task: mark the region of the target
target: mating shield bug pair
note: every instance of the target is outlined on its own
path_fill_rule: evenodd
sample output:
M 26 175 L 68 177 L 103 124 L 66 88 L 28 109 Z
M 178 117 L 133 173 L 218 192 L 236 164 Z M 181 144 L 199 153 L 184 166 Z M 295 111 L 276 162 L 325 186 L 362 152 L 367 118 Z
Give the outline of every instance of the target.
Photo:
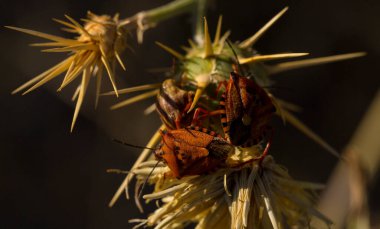
M 229 81 L 221 83 L 219 90 L 221 86 L 225 85 L 225 90 L 219 103 L 221 106 L 215 110 L 209 111 L 199 107 L 195 111 L 194 117 L 187 113 L 193 97 L 193 93 L 181 89 L 175 86 L 173 80 L 168 80 L 164 82 L 156 104 L 158 112 L 161 118 L 169 130 L 161 133 L 162 138 L 162 142 L 159 148 L 156 152 L 156 158 L 165 161 L 172 173 L 174 177 L 179 178 L 189 175 L 197 175 L 209 172 L 219 166 L 224 166 L 228 153 L 233 152 L 234 146 L 246 147 L 258 144 L 267 138 L 268 142 L 262 155 L 265 156 L 270 145 L 272 131 L 268 124 L 275 110 L 274 106 L 266 91 L 262 88 L 253 80 L 240 75 L 235 72 L 231 72 Z M 192 123 L 196 119 L 201 119 L 213 115 L 221 115 L 221 122 L 223 126 L 224 138 L 213 131 L 206 128 L 196 127 L 184 127 Z
M 240 75 L 235 72 L 231 72 L 229 81 L 220 83 L 217 90 L 218 92 L 223 85 L 225 90 L 221 97 L 219 110 L 209 111 L 199 108 L 195 111 L 195 117 L 200 118 L 213 115 L 221 115 L 221 122 L 223 126 L 223 131 L 227 141 L 236 146 L 247 147 L 258 144 L 265 138 L 267 138 L 269 143 L 262 154 L 266 154 L 270 145 L 273 130 L 269 125 L 269 121 L 276 110 L 274 104 L 266 91 L 262 88 L 253 80 Z
M 155 153 L 156 158 L 163 161 L 167 164 L 171 171 L 170 175 L 179 178 L 190 175 L 197 175 L 206 173 L 223 164 L 227 157 L 228 153 L 233 151 L 234 147 L 227 142 L 218 134 L 205 128 L 195 127 L 191 125 L 195 122 L 193 116 L 194 112 L 188 112 L 190 108 L 194 96 L 194 92 L 184 90 L 178 87 L 173 79 L 167 79 L 163 83 L 157 96 L 156 109 L 161 119 L 168 130 L 161 132 L 162 141 Z

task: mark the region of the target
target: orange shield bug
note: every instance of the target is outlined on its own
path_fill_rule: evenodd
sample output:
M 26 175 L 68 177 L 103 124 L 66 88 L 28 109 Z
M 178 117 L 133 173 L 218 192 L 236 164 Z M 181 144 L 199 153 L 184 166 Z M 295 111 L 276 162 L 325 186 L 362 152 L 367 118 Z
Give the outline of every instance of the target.
M 222 138 L 217 136 L 215 132 L 204 129 L 201 130 L 198 126 L 193 128 L 186 129 L 170 130 L 165 132 L 161 132 L 162 138 L 162 142 L 159 149 L 155 153 L 157 159 L 165 161 L 171 171 L 171 175 L 179 179 L 184 176 L 205 174 L 224 164 L 228 154 L 234 151 L 234 147 Z
M 224 85 L 225 87 L 225 91 L 220 102 L 221 109 L 210 112 L 199 108 L 195 111 L 194 118 L 201 118 L 200 113 L 205 113 L 205 115 L 222 115 L 221 120 L 226 139 L 232 144 L 236 146 L 248 147 L 259 143 L 266 137 L 270 138 L 263 154 L 264 156 L 267 152 L 271 141 L 273 131 L 268 124 L 272 116 L 276 110 L 272 101 L 265 90 L 258 85 L 255 81 L 246 77 L 240 75 L 235 72 L 231 72 L 229 81 L 220 84 L 217 90 Z
M 266 91 L 252 80 L 245 77 L 241 76 L 234 72 L 231 72 L 229 81 L 227 85 L 226 91 L 222 97 L 224 97 L 225 116 L 224 125 L 224 132 L 227 133 L 230 140 L 233 145 L 242 146 L 251 146 L 259 143 L 271 128 L 269 128 L 268 124 L 276 109 Z

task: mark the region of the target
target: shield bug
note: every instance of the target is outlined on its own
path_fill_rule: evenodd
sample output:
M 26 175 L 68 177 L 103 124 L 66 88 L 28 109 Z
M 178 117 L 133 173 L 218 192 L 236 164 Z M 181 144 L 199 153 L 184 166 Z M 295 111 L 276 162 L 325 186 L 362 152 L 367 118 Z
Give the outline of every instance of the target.
M 270 145 L 273 130 L 268 124 L 272 116 L 276 110 L 274 104 L 266 91 L 253 80 L 239 74 L 235 72 L 231 72 L 229 82 L 222 82 L 218 87 L 217 94 L 221 86 L 225 86 L 225 90 L 221 97 L 220 104 L 221 106 L 219 110 L 211 111 L 211 112 L 198 108 L 195 112 L 195 117 L 200 118 L 205 115 L 221 115 L 221 122 L 223 126 L 223 130 L 225 134 L 225 138 L 232 144 L 236 146 L 248 147 L 260 143 L 265 137 L 269 139 L 268 143 L 264 151 L 263 155 L 265 155 Z M 200 116 L 201 113 L 205 113 L 204 114 Z
M 223 166 L 227 158 L 228 154 L 234 151 L 234 146 L 230 144 L 214 132 L 203 128 L 195 127 L 164 131 L 161 132 L 162 138 L 162 142 L 159 148 L 155 153 L 157 159 L 165 161 L 171 171 L 169 175 L 179 179 L 184 176 L 205 174 L 215 169 L 220 166 Z
M 276 110 L 272 101 L 265 90 L 258 85 L 254 80 L 249 79 L 234 72 L 231 72 L 229 81 L 227 85 L 226 91 L 222 97 L 224 99 L 225 117 L 225 121 L 222 116 L 222 123 L 224 123 L 224 132 L 227 133 L 230 140 L 233 145 L 242 146 L 249 146 L 257 144 L 263 139 L 263 137 L 272 131 L 268 124 L 272 116 Z M 223 100 L 221 104 L 223 105 Z
M 156 109 L 161 119 L 168 129 L 179 129 L 190 125 L 192 121 L 192 114 L 187 114 L 192 102 L 194 96 L 194 92 L 190 91 L 186 91 L 176 86 L 173 79 L 166 79 L 163 83 L 157 96 Z

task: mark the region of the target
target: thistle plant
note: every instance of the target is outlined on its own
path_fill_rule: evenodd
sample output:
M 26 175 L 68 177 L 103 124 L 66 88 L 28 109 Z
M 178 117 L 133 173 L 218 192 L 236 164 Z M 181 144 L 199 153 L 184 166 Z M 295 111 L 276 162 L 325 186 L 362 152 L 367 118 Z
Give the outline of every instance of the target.
M 127 39 L 129 33 L 136 29 L 139 41 L 142 42 L 143 32 L 156 25 L 161 21 L 169 18 L 183 12 L 187 12 L 191 10 L 195 7 L 196 0 L 183 0 L 173 2 L 159 8 L 140 12 L 133 16 L 124 19 L 120 19 L 118 14 L 112 17 L 108 15 L 97 15 L 91 12 L 87 12 L 87 18 L 83 19 L 84 23 L 83 27 L 80 23 L 69 16 L 65 15 L 67 21 L 56 19 L 53 20 L 64 26 L 63 30 L 67 32 L 77 34 L 74 39 L 69 39 L 32 30 L 10 26 L 5 27 L 11 29 L 48 40 L 49 42 L 31 44 L 32 46 L 43 47 L 47 47 L 42 52 L 58 52 L 69 53 L 69 57 L 25 83 L 13 91 L 12 94 L 23 91 L 24 95 L 36 89 L 51 80 L 65 73 L 64 79 L 57 91 L 59 92 L 76 79 L 81 77 L 81 80 L 71 100 L 76 101 L 76 105 L 71 127 L 72 132 L 84 99 L 89 82 L 92 76 L 96 78 L 96 95 L 95 104 L 97 105 L 101 89 L 101 85 L 104 69 L 118 98 L 117 86 L 115 76 L 115 61 L 126 71 L 125 65 L 122 60 L 121 55 L 128 46 Z
M 228 155 L 226 166 L 211 174 L 172 179 L 165 176 L 171 170 L 164 164 L 160 164 L 154 169 L 155 160 L 148 159 L 151 154 L 149 150 L 144 150 L 111 201 L 111 207 L 125 189 L 128 195 L 128 185 L 136 174 L 135 200 L 138 207 L 142 210 L 142 206 L 139 200 L 138 191 L 146 180 L 155 186 L 154 193 L 142 196 L 147 202 L 159 199 L 163 204 L 146 219 L 132 220 L 132 222 L 138 223 L 136 227 L 147 225 L 157 228 L 181 228 L 191 223 L 195 223 L 197 228 L 279 228 L 296 227 L 300 228 L 309 227 L 310 219 L 315 217 L 321 220 L 328 227 L 332 222 L 313 207 L 316 201 L 316 190 L 321 189 L 321 185 L 293 180 L 282 166 L 278 165 L 270 155 L 262 160 L 254 160 L 262 155 L 264 148 L 259 144 L 252 148 L 236 147 L 234 152 Z M 278 60 L 306 56 L 308 53 L 297 53 L 261 54 L 255 50 L 253 46 L 272 25 L 287 11 L 287 7 L 274 17 L 255 34 L 242 42 L 228 42 L 229 31 L 222 35 L 222 18 L 220 16 L 213 41 L 210 35 L 206 17 L 203 24 L 203 40 L 189 40 L 190 47 L 185 47 L 185 55 L 159 42 L 156 44 L 173 55 L 177 60 L 175 71 L 170 73 L 173 79 L 184 89 L 195 94 L 188 113 L 197 107 L 199 103 L 211 110 L 216 110 L 218 106 L 209 99 L 213 94 L 220 83 L 227 81 L 236 63 L 246 72 L 250 72 L 256 82 L 265 87 L 271 85 L 270 75 L 289 70 L 358 57 L 365 53 L 355 53 L 286 62 L 272 65 L 267 63 L 272 60 Z M 340 156 L 332 147 L 294 116 L 291 112 L 297 106 L 277 98 L 266 90 L 277 110 L 276 114 L 286 122 L 290 123 L 338 158 Z M 114 105 L 111 109 L 117 109 L 133 103 L 159 94 L 158 86 L 153 84 L 119 90 L 120 93 L 127 93 L 152 89 L 152 90 Z M 159 143 L 160 135 L 158 131 L 148 144 L 147 148 L 155 147 Z M 200 125 L 215 130 L 222 130 L 220 124 L 216 126 L 211 121 Z M 165 124 L 160 129 L 166 129 Z M 111 92 L 106 95 L 115 93 Z
M 76 39 L 63 38 L 31 30 L 14 27 L 9 28 L 49 40 L 49 42 L 34 44 L 34 46 L 50 47 L 45 52 L 70 52 L 68 58 L 16 89 L 14 94 L 27 88 L 24 94 L 28 93 L 63 73 L 66 72 L 58 92 L 81 75 L 81 82 L 73 97 L 77 101 L 71 128 L 72 132 L 91 77 L 96 77 L 96 105 L 100 95 L 118 95 L 136 92 L 144 92 L 110 107 L 115 110 L 148 98 L 155 97 L 159 100 L 160 96 L 169 101 L 166 108 L 162 109 L 159 101 L 151 106 L 156 108 L 163 121 L 162 125 L 153 136 L 131 169 L 109 204 L 112 207 L 124 191 L 129 199 L 129 183 L 136 177 L 135 201 L 141 212 L 144 206 L 140 203 L 140 193 L 146 182 L 154 187 L 154 192 L 142 196 L 146 202 L 157 201 L 158 205 L 157 209 L 144 219 L 131 219 L 131 223 L 137 223 L 136 227 L 149 226 L 156 228 L 183 228 L 194 223 L 196 228 L 303 228 L 310 227 L 311 218 L 322 221 L 327 228 L 334 222 L 314 208 L 318 198 L 318 192 L 324 185 L 294 180 L 285 168 L 277 163 L 272 156 L 267 154 L 272 138 L 261 133 L 255 144 L 249 146 L 233 144 L 225 130 L 223 117 L 210 115 L 216 111 L 220 111 L 221 99 L 229 90 L 225 87 L 220 96 L 219 90 L 227 81 L 232 79 L 232 72 L 241 71 L 242 77 L 258 84 L 275 108 L 275 114 L 284 121 L 291 124 L 332 154 L 339 158 L 339 154 L 330 145 L 293 115 L 292 111 L 297 110 L 297 106 L 274 96 L 268 88 L 273 84 L 271 76 L 285 71 L 359 57 L 365 54 L 361 52 L 309 59 L 287 61 L 287 59 L 308 56 L 306 52 L 288 53 L 262 54 L 255 49 L 255 45 L 265 33 L 289 8 L 284 9 L 267 22 L 259 31 L 241 42 L 229 41 L 230 31 L 223 32 L 221 16 L 217 22 L 215 36 L 211 36 L 207 20 L 203 13 L 206 1 L 177 0 L 165 6 L 149 11 L 143 11 L 131 17 L 122 19 L 118 16 L 96 15 L 90 12 L 83 26 L 67 15 L 67 21 L 55 20 L 67 27 L 63 30 L 79 35 Z M 172 73 L 168 71 L 169 81 L 122 89 L 117 89 L 114 71 L 114 63 L 118 63 L 125 70 L 121 55 L 128 46 L 127 34 L 136 28 L 138 40 L 142 42 L 143 32 L 163 20 L 195 8 L 199 9 L 194 37 L 188 41 L 189 46 L 184 48 L 184 54 L 160 42 L 156 44 L 176 58 Z M 174 158 L 171 162 L 159 154 L 167 144 L 164 139 L 165 134 L 175 130 L 190 134 L 195 122 L 199 125 L 196 130 L 206 132 L 217 142 L 228 148 L 222 162 L 205 172 L 175 175 L 170 163 L 183 166 L 182 171 L 186 169 L 185 156 L 175 151 L 177 146 L 170 153 Z M 101 84 L 103 71 L 106 71 L 114 90 L 101 94 Z M 193 142 L 181 142 L 175 138 L 176 144 L 191 145 L 187 150 L 195 155 L 201 154 L 206 148 L 194 150 Z M 192 117 L 191 127 L 181 125 L 179 117 Z M 193 160 L 189 167 L 205 162 L 206 166 L 212 166 L 210 161 Z M 242 117 L 242 123 L 251 123 L 254 117 Z M 196 120 L 196 113 L 202 109 L 207 113 Z M 166 95 L 162 91 L 168 84 L 172 87 Z M 212 157 L 210 148 L 203 159 L 208 159 Z M 262 108 L 261 101 L 255 101 L 254 105 Z M 281 63 L 271 64 L 273 60 L 282 61 Z M 151 154 L 153 149 L 156 158 Z M 154 111 L 150 108 L 147 113 Z

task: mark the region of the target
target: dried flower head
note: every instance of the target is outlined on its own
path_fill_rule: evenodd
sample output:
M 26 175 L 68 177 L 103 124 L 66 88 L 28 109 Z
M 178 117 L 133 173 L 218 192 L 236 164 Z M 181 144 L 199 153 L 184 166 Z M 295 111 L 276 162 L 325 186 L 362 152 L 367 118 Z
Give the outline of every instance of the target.
M 60 87 L 57 89 L 60 91 L 77 78 L 81 76 L 81 81 L 74 94 L 72 100 L 77 100 L 74 114 L 71 126 L 71 132 L 73 129 L 91 77 L 96 77 L 96 105 L 100 93 L 102 77 L 105 69 L 115 91 L 118 96 L 114 73 L 114 67 L 113 63 L 116 59 L 124 70 L 125 68 L 121 60 L 120 55 L 126 47 L 126 30 L 119 26 L 119 22 L 118 15 L 111 17 L 107 15 L 98 15 L 88 12 L 87 19 L 82 19 L 85 23 L 83 26 L 69 16 L 65 15 L 68 21 L 53 19 L 57 22 L 65 26 L 64 31 L 80 35 L 74 39 L 69 39 L 26 29 L 8 26 L 7 28 L 13 29 L 22 32 L 49 40 L 50 42 L 32 44 L 32 46 L 45 47 L 50 47 L 42 51 L 47 52 L 66 52 L 70 53 L 69 57 L 56 65 L 27 82 L 12 92 L 14 94 L 26 89 L 23 95 L 32 91 L 63 73 L 66 72 Z
M 139 223 L 135 228 L 145 225 L 154 227 L 155 229 L 164 228 L 183 228 L 187 225 L 193 223 L 197 229 L 208 228 L 307 228 L 312 217 L 316 217 L 326 223 L 327 227 L 331 224 L 330 220 L 317 211 L 314 207 L 316 200 L 316 191 L 322 188 L 322 185 L 306 182 L 296 181 L 289 176 L 287 170 L 275 162 L 271 156 L 267 156 L 263 161 L 257 161 L 235 169 L 221 169 L 214 173 L 206 175 L 187 177 L 180 180 L 165 178 L 164 173 L 169 169 L 162 164 L 156 168 L 149 178 L 149 182 L 155 185 L 155 191 L 142 197 L 148 201 L 158 201 L 158 208 L 147 219 L 131 220 L 131 222 Z M 155 161 L 146 161 L 133 171 L 137 176 L 137 191 L 152 169 Z M 237 159 L 242 160 L 248 160 L 257 153 L 257 148 L 243 151 L 239 149 L 228 159 L 235 164 Z

